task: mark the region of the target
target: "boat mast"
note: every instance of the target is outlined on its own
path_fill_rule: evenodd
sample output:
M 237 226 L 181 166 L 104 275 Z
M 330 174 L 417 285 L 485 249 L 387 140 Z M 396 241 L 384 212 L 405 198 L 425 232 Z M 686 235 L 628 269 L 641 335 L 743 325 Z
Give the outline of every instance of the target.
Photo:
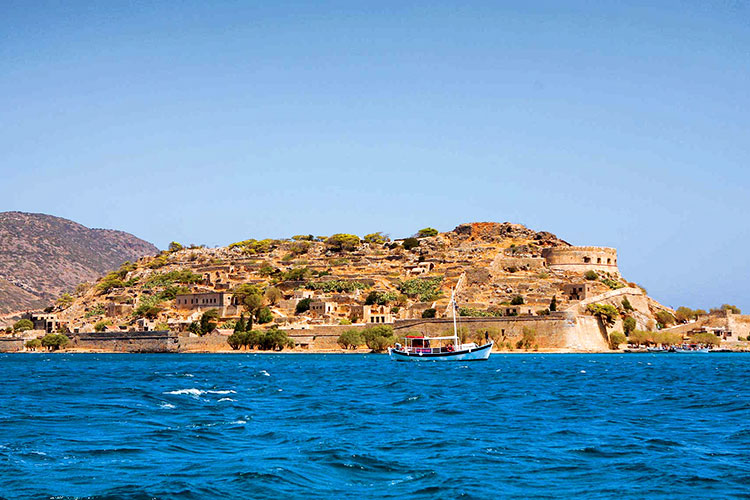
M 454 345 L 457 351 L 459 346 L 457 331 L 457 323 L 456 312 L 457 306 L 455 298 L 456 291 L 460 284 L 464 276 L 462 275 L 452 290 L 451 300 L 452 316 L 453 320 L 454 338 Z

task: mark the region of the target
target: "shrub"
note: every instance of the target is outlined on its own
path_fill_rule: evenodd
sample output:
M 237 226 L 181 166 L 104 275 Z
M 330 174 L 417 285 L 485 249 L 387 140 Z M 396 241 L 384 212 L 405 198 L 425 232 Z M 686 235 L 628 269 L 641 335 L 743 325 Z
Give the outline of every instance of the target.
M 403 240 L 402 246 L 405 250 L 409 251 L 419 246 L 420 244 L 419 240 L 416 238 L 410 237 L 412 238 L 407 238 Z
M 265 291 L 264 295 L 269 304 L 276 305 L 283 297 L 282 293 L 278 288 L 274 287 L 268 287 Z
M 549 306 L 549 311 L 553 312 L 557 311 L 557 301 L 556 296 L 553 296 Z
M 28 330 L 30 330 L 34 328 L 33 322 L 28 319 L 22 319 L 13 324 L 13 330 L 16 332 L 22 332 Z
M 260 324 L 265 324 L 273 321 L 273 315 L 269 307 L 263 307 L 258 311 L 257 318 L 257 322 Z
M 726 304 L 721 305 L 721 310 L 729 311 L 734 314 L 738 314 L 737 315 L 741 314 L 741 309 L 734 305 Z
M 619 289 L 624 287 L 626 286 L 622 283 L 618 281 L 608 278 L 603 278 L 605 277 L 601 278 L 601 282 L 609 287 L 609 288 L 614 290 Z
M 360 245 L 360 240 L 358 236 L 351 234 L 339 233 L 331 236 L 325 240 L 326 245 L 338 251 L 350 251 L 355 249 Z
M 171 252 L 176 252 L 181 250 L 185 247 L 179 243 L 174 241 L 169 244 L 168 251 Z
M 663 327 L 665 327 L 675 322 L 675 317 L 669 312 L 664 310 L 656 311 L 655 317 L 658 323 Z
M 362 331 L 362 335 L 368 348 L 375 352 L 382 352 L 388 347 L 394 344 L 395 340 L 393 336 L 393 331 L 391 326 L 384 325 L 375 326 L 369 327 Z
M 84 314 L 84 318 L 87 319 L 94 316 L 104 315 L 106 311 L 104 306 L 100 304 L 97 304 Z
M 614 306 L 606 304 L 595 303 L 587 305 L 587 311 L 598 318 L 605 327 L 610 326 L 614 323 L 619 314 L 618 310 Z
M 70 307 L 72 304 L 74 300 L 72 296 L 68 293 L 64 293 L 57 299 L 56 304 L 58 306 L 64 309 Z
M 416 278 L 399 283 L 398 287 L 401 292 L 411 297 L 418 297 L 420 301 L 429 301 L 438 298 L 441 294 L 439 288 L 442 283 L 442 277 L 435 277 L 431 278 Z
M 627 316 L 623 321 L 623 329 L 626 336 L 630 336 L 630 335 L 636 328 L 636 321 L 633 317 Z
M 697 333 L 691 336 L 690 339 L 692 343 L 702 344 L 709 345 L 720 345 L 721 339 L 715 335 L 711 333 L 705 332 L 700 332 L 702 333 Z
M 26 348 L 31 350 L 35 350 L 42 347 L 42 343 L 40 339 L 33 339 L 26 342 L 25 341 L 25 346 Z
M 158 322 L 154 327 L 155 330 L 158 331 L 169 331 L 169 324 L 165 322 Z
M 595 271 L 591 270 L 587 270 L 584 274 L 585 279 L 593 281 L 598 279 L 598 275 Z
M 682 343 L 682 335 L 678 333 L 674 332 L 660 331 L 662 332 L 655 332 L 652 336 L 654 342 L 658 344 L 667 345 L 674 345 Z
M 634 309 L 632 305 L 627 297 L 624 297 L 622 301 L 622 306 L 625 311 L 633 311 Z
M 473 308 L 461 307 L 458 312 L 459 316 L 466 317 L 490 317 L 494 315 L 489 312 L 480 310 Z
M 285 273 L 283 276 L 283 280 L 288 281 L 303 281 L 310 277 L 312 273 L 310 269 L 306 267 L 301 267 L 299 268 L 293 268 Z
M 609 347 L 614 350 L 618 349 L 620 344 L 624 343 L 628 340 L 622 332 L 616 331 L 609 334 Z
M 306 288 L 313 290 L 319 290 L 327 293 L 338 292 L 352 292 L 356 290 L 368 288 L 368 285 L 357 281 L 333 280 L 325 281 L 309 283 L 305 284 Z
M 41 340 L 41 345 L 46 348 L 50 350 L 57 350 L 60 348 L 64 348 L 69 342 L 69 338 L 62 334 L 46 334 Z
M 628 340 L 632 343 L 636 345 L 649 344 L 654 342 L 654 332 L 651 332 L 639 330 L 635 330 L 628 336 Z
M 295 314 L 301 314 L 309 310 L 310 308 L 310 304 L 312 300 L 311 298 L 302 298 L 297 304 L 295 310 Z
M 436 309 L 432 308 L 427 308 L 429 309 L 425 309 L 422 313 L 422 318 L 435 318 L 436 316 Z
M 260 334 L 258 338 L 258 347 L 263 350 L 278 350 L 280 351 L 287 347 L 294 348 L 294 343 L 287 335 L 285 331 L 281 330 L 274 326 L 274 327 Z
M 536 336 L 535 330 L 531 329 L 527 327 L 524 327 L 522 333 L 522 337 L 516 344 L 516 348 L 523 348 L 527 350 L 534 344 Z
M 116 272 L 110 272 L 101 279 L 97 285 L 97 289 L 100 294 L 108 293 L 110 291 L 117 288 L 123 288 L 125 285 L 122 279 Z
M 433 237 L 438 235 L 438 230 L 435 229 L 430 227 L 420 229 L 417 234 L 417 238 Z
M 364 242 L 375 245 L 380 245 L 384 244 L 388 241 L 388 237 L 381 232 L 377 232 L 369 234 L 364 237 Z
M 337 340 L 337 342 L 342 348 L 347 349 L 355 349 L 364 343 L 362 336 L 358 330 L 354 329 L 350 329 L 342 333 Z
M 227 342 L 233 350 L 238 350 L 243 344 L 245 332 L 241 331 L 236 331 L 227 338 Z
M 94 328 L 95 332 L 103 332 L 105 331 L 107 326 L 112 324 L 110 320 L 103 320 L 98 322 L 94 325 Z
M 352 323 L 353 322 L 349 319 L 347 318 L 343 318 L 339 320 L 339 325 L 351 325 Z
M 219 313 L 218 309 L 209 309 L 202 314 L 199 325 L 199 335 L 204 335 L 209 333 L 215 329 L 217 325 L 215 320 L 219 318 Z
M 175 283 L 186 284 L 193 284 L 203 281 L 203 276 L 195 273 L 188 269 L 181 269 L 162 273 L 158 273 L 149 277 L 143 286 L 146 289 L 158 287 L 165 287 Z
M 375 291 L 371 291 L 366 298 L 365 305 L 385 305 L 390 302 L 396 300 L 397 296 L 394 292 Z
M 520 305 L 524 304 L 524 300 L 523 296 L 519 295 L 515 295 L 511 300 L 510 304 L 513 305 Z

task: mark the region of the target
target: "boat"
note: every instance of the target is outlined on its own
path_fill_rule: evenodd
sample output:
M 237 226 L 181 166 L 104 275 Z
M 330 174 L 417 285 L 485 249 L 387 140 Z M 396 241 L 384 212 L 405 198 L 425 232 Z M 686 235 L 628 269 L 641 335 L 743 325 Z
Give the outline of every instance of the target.
M 473 342 L 464 344 L 459 341 L 456 315 L 457 305 L 455 299 L 455 292 L 461 282 L 463 276 L 453 289 L 451 296 L 451 302 L 453 322 L 453 336 L 429 337 L 425 335 L 410 335 L 405 337 L 405 346 L 397 343 L 395 347 L 388 350 L 390 358 L 395 361 L 469 361 L 488 360 L 495 341 L 490 341 L 480 346 Z
M 674 352 L 679 353 L 690 353 L 688 354 L 697 353 L 709 353 L 710 351 L 709 347 L 704 347 L 694 344 L 682 344 L 684 345 L 674 347 Z

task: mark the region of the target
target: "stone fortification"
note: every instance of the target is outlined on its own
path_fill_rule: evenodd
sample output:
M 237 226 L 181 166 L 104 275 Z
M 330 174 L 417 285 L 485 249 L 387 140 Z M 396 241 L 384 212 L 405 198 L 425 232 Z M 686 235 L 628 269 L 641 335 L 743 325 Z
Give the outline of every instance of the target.
M 72 339 L 67 349 L 74 349 L 97 350 L 119 352 L 176 352 L 178 348 L 177 334 L 166 331 L 140 331 L 138 332 L 97 332 L 73 334 L 68 336 Z
M 564 271 L 582 273 L 592 270 L 619 275 L 617 263 L 617 251 L 613 248 L 588 246 L 558 246 L 543 249 L 542 254 L 551 270 Z

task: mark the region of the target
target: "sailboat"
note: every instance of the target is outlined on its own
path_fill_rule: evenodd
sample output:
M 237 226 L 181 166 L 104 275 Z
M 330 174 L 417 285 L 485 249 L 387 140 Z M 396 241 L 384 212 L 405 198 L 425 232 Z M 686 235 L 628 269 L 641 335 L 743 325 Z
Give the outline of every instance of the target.
M 423 335 L 409 335 L 405 337 L 406 346 L 397 343 L 395 347 L 388 350 L 390 358 L 395 361 L 464 361 L 485 360 L 489 359 L 494 340 L 480 346 L 473 342 L 464 344 L 460 342 L 458 335 L 457 320 L 456 314 L 457 306 L 455 298 L 456 290 L 461 282 L 463 275 L 452 290 L 451 303 L 453 322 L 453 336 L 430 337 Z

